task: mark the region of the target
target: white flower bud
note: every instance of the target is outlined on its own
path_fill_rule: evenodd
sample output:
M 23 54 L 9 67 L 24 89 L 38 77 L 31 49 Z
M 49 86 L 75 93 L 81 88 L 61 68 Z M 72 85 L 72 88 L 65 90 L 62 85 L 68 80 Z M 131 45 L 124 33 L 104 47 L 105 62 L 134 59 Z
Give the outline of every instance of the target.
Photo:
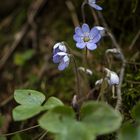
M 93 74 L 91 70 L 83 67 L 80 67 L 77 69 L 83 72 L 87 72 L 85 73 L 91 75 Z
M 105 53 L 108 54 L 108 53 L 112 53 L 117 59 L 121 59 L 121 54 L 119 50 L 115 48 L 111 49 L 107 49 Z
M 118 75 L 114 72 L 108 69 L 109 68 L 104 68 L 105 73 L 106 71 L 106 75 L 105 79 L 107 79 L 108 83 L 110 86 L 117 85 L 119 84 L 119 79 Z M 95 83 L 95 85 L 99 85 L 102 84 L 103 80 L 104 79 L 99 79 L 101 80 L 97 80 Z
M 119 83 L 119 78 L 117 74 L 115 72 L 111 71 L 110 74 L 110 84 L 113 85 L 118 85 Z

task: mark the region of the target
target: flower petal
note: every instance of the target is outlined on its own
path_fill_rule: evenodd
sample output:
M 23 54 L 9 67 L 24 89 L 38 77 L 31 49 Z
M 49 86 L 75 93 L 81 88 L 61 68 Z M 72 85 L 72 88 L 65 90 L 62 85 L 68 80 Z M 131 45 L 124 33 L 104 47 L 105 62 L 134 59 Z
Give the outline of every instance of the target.
M 73 36 L 73 39 L 77 42 L 82 42 L 82 41 L 81 37 L 76 34 Z
M 75 29 L 75 33 L 79 36 L 83 36 L 83 33 L 81 28 L 80 27 L 76 27 Z
M 69 62 L 70 59 L 67 55 L 63 57 L 63 60 L 65 63 Z
M 83 42 L 81 43 L 76 43 L 76 47 L 82 49 L 87 45 Z
M 53 54 L 56 54 L 59 50 L 59 45 L 62 43 L 56 43 L 53 48 Z
M 87 23 L 86 25 L 85 22 L 82 26 L 82 31 L 85 33 L 89 33 L 90 31 L 90 29 Z
M 100 26 L 95 26 L 96 29 L 98 29 L 101 35 L 101 36 L 105 36 L 105 28 Z
M 90 37 L 92 41 L 92 42 L 96 43 L 101 39 L 101 35 L 99 30 L 95 27 L 91 29 L 90 33 Z
M 95 43 L 91 42 L 87 42 L 86 45 L 87 43 L 87 48 L 90 50 L 94 50 L 98 47 L 97 46 Z
M 59 63 L 61 58 L 60 57 L 60 56 L 56 54 L 56 55 L 53 56 L 53 62 L 55 63 Z
M 102 7 L 101 7 L 96 4 L 94 3 L 96 2 L 93 2 L 89 3 L 89 5 L 97 10 L 102 10 Z
M 59 47 L 60 51 L 65 52 L 67 51 L 66 47 L 63 42 L 62 44 L 61 42 L 61 46 L 60 44 Z
M 117 74 L 115 72 L 111 71 L 110 74 L 110 81 L 111 85 L 115 85 L 114 84 L 118 85 L 119 83 L 119 78 Z
M 59 42 L 60 43 L 56 43 L 53 48 L 54 49 L 58 48 L 61 43 Z
M 96 3 L 96 0 L 88 0 L 88 3 Z
M 58 69 L 61 71 L 65 69 L 66 67 L 66 66 L 64 62 L 62 62 L 58 65 Z
M 58 52 L 57 55 L 62 56 L 64 56 L 68 54 L 64 52 L 63 52 Z

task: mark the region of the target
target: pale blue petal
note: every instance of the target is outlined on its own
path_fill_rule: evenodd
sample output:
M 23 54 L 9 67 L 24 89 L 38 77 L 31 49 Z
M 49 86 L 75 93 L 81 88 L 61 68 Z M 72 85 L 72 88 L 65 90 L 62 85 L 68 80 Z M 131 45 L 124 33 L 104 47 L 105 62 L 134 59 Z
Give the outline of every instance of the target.
M 63 59 L 64 63 L 70 62 L 68 61 L 70 60 L 68 56 L 67 55 L 63 57 Z
M 59 45 L 62 43 L 56 43 L 53 48 L 54 50 L 59 47 Z
M 67 51 L 66 47 L 63 43 L 60 45 L 59 46 L 60 51 L 66 52 Z
M 95 26 L 96 29 L 98 29 L 101 35 L 101 36 L 105 36 L 105 28 L 100 26 Z
M 87 45 L 83 42 L 81 43 L 76 43 L 76 47 L 82 49 Z
M 88 3 L 96 3 L 96 0 L 88 0 Z
M 65 67 L 68 67 L 69 66 L 70 58 L 67 56 L 66 55 L 63 59 L 64 63 L 65 63 Z
M 97 10 L 102 10 L 102 7 L 99 6 L 93 2 L 94 3 L 89 3 L 89 5 Z
M 76 27 L 75 29 L 75 33 L 79 36 L 83 36 L 83 33 L 81 28 L 80 27 Z
M 101 40 L 101 36 L 102 35 L 98 34 L 95 36 L 94 37 L 92 40 L 92 42 L 96 43 L 99 42 L 100 38 Z
M 89 38 L 92 38 L 98 34 L 99 34 L 99 30 L 95 27 L 93 27 L 90 32 L 89 36 L 91 37 Z
M 53 62 L 55 63 L 59 63 L 60 61 L 60 56 L 58 55 L 54 55 L 53 58 Z
M 82 41 L 81 37 L 76 34 L 73 36 L 73 39 L 77 42 L 82 42 Z
M 96 43 L 101 39 L 101 35 L 99 30 L 95 27 L 91 29 L 90 34 L 90 38 L 93 43 Z
M 88 42 L 87 41 L 86 46 L 89 50 L 95 50 L 97 47 L 97 45 L 92 42 Z
M 89 33 L 90 31 L 90 29 L 88 25 L 84 23 L 82 26 L 82 31 L 85 33 Z
M 58 69 L 61 71 L 65 69 L 66 67 L 66 66 L 64 62 L 62 62 L 58 65 Z

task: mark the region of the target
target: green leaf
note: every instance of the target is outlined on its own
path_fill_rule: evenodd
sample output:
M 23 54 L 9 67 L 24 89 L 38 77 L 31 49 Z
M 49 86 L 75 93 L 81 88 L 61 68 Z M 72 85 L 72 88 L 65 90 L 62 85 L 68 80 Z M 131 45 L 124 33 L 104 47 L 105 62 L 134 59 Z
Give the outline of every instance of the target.
M 44 105 L 43 104 L 44 109 L 49 110 L 57 106 L 61 106 L 64 105 L 62 101 L 55 97 L 50 97 Z
M 75 114 L 72 109 L 72 108 L 64 106 L 58 106 L 48 111 L 46 114 L 41 117 L 39 121 L 39 125 L 44 129 L 45 129 L 50 132 L 55 134 L 55 136 L 56 140 L 94 140 L 95 136 L 91 133 L 90 132 L 85 126 L 85 125 L 80 122 L 78 122 L 75 118 Z
M 140 101 L 132 110 L 132 115 L 135 120 L 136 118 L 136 120 L 140 125 Z
M 67 126 L 71 124 L 75 116 L 74 112 L 73 112 L 72 108 L 64 106 L 58 106 L 56 107 L 51 110 L 50 110 L 39 119 L 39 124 L 42 128 L 47 130 L 48 131 L 54 133 L 61 133 L 61 132 L 65 133 L 66 130 L 67 132 Z
M 37 106 L 38 104 L 38 106 L 42 104 L 44 102 L 45 98 L 44 94 L 43 94 L 40 92 L 34 90 L 24 89 L 17 89 L 19 90 L 15 90 L 14 95 L 15 100 L 20 104 L 30 106 Z
M 136 127 L 131 125 L 132 124 L 125 124 L 121 129 L 119 133 L 119 140 L 140 140 L 140 127 Z
M 12 114 L 13 112 L 13 118 L 15 121 L 19 121 L 28 119 L 38 114 L 42 111 L 43 108 L 40 106 L 32 106 L 20 105 L 14 108 Z
M 14 56 L 14 63 L 17 65 L 21 66 L 25 64 L 26 62 L 27 61 L 31 59 L 35 53 L 36 52 L 32 49 L 28 50 L 24 52 L 20 53 L 16 53 Z
M 120 127 L 122 120 L 122 118 L 119 112 L 116 111 L 110 106 L 105 103 L 99 102 L 89 102 L 85 104 L 82 107 L 80 115 L 81 117 L 81 121 L 86 125 L 88 130 L 97 135 L 103 134 L 110 133 L 116 130 Z
M 65 132 L 66 133 L 56 134 L 56 140 L 95 140 L 95 136 L 89 132 L 89 131 L 82 123 L 74 121 L 75 122 L 71 123 L 72 124 L 68 127 L 67 128 Z

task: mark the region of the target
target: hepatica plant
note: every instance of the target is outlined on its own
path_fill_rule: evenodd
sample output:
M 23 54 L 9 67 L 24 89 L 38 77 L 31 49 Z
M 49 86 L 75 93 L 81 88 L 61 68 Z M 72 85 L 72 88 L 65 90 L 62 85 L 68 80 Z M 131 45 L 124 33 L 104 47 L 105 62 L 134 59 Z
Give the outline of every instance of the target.
M 110 106 L 107 101 L 102 102 L 98 101 L 88 101 L 87 95 L 81 93 L 82 89 L 80 77 L 80 72 L 84 72 L 85 76 L 83 77 L 90 76 L 94 76 L 93 72 L 89 69 L 82 66 L 78 66 L 75 58 L 72 53 L 71 48 L 67 43 L 63 42 L 58 42 L 53 47 L 53 62 L 58 65 L 58 70 L 65 70 L 69 65 L 71 57 L 73 60 L 75 70 L 76 78 L 77 89 L 74 96 L 72 100 L 72 105 L 65 105 L 62 101 L 55 97 L 47 97 L 47 101 L 45 94 L 34 90 L 24 89 L 19 90 L 15 90 L 14 94 L 14 98 L 19 105 L 13 109 L 13 119 L 16 121 L 21 121 L 29 119 L 36 116 L 37 120 L 39 126 L 44 129 L 44 130 L 53 134 L 55 140 L 95 140 L 97 136 L 110 133 L 116 131 L 120 127 L 122 120 L 121 114 Z M 98 44 L 104 35 L 105 31 L 104 27 L 99 26 L 95 26 L 90 29 L 89 25 L 83 22 L 82 26 L 75 27 L 75 32 L 73 36 L 74 41 L 76 42 L 75 46 L 80 49 L 83 49 L 90 52 L 98 48 Z M 104 81 L 106 80 L 111 87 L 119 84 L 119 78 L 116 73 L 112 71 L 107 68 L 103 68 L 106 74 L 106 75 L 99 80 L 95 84 L 95 88 L 99 85 L 99 95 L 104 92 Z M 89 5 L 97 10 L 102 10 L 102 8 L 96 4 L 96 0 L 87 0 Z M 85 59 L 87 54 L 83 54 L 83 58 Z M 83 50 L 79 50 L 80 53 Z M 87 79 L 83 80 L 86 81 Z

